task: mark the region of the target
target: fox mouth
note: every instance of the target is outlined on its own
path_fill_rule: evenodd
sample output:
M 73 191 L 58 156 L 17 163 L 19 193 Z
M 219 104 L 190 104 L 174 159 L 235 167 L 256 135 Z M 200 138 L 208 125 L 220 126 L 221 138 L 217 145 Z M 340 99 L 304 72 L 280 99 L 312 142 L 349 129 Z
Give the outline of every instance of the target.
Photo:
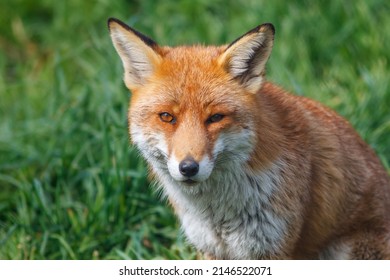
M 182 181 L 185 185 L 189 186 L 193 186 L 199 183 L 200 182 L 191 179 L 187 179 L 187 180 Z

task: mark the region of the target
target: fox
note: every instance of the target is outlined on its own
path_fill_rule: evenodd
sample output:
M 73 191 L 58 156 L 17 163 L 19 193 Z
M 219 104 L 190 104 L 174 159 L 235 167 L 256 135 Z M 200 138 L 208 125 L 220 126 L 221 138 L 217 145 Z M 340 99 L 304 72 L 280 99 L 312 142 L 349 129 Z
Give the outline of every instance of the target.
M 389 175 L 376 155 L 347 121 L 331 109 L 311 99 L 293 94 L 266 80 L 265 69 L 273 47 L 275 32 L 274 24 L 264 23 L 252 29 L 229 44 L 217 46 L 193 45 L 173 46 L 161 46 L 152 39 L 115 18 L 109 18 L 108 23 L 110 38 L 124 68 L 124 83 L 131 93 L 128 115 L 129 133 L 131 141 L 146 160 L 151 176 L 179 219 L 182 230 L 188 241 L 206 259 L 252 259 L 275 260 L 304 259 L 390 259 L 390 182 Z

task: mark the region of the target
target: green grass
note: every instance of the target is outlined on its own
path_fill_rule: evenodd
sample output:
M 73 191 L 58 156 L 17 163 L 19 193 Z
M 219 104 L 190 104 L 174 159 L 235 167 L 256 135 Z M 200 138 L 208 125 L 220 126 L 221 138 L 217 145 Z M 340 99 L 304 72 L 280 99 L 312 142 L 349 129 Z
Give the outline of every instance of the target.
M 297 94 L 308 96 L 327 104 L 349 120 L 363 137 L 376 151 L 389 171 L 390 165 L 390 90 L 389 86 L 390 64 L 390 5 L 387 0 L 331 1 L 222 1 L 112 1 L 108 0 L 86 1 L 15 0 L 1 2 L 0 9 L 0 259 L 193 259 L 197 255 L 179 232 L 177 220 L 165 203 L 148 183 L 146 166 L 128 140 L 126 114 L 129 95 L 122 82 L 122 67 L 109 38 L 106 23 L 108 17 L 117 17 L 163 44 L 174 45 L 188 43 L 216 44 L 227 43 L 260 23 L 273 22 L 276 28 L 275 47 L 268 65 L 268 78 Z

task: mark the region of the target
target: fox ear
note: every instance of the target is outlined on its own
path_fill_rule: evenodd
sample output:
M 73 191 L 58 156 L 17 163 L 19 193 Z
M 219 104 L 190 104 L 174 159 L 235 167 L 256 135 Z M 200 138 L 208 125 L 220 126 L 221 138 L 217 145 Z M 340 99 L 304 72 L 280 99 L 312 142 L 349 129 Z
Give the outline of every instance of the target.
M 158 49 L 158 45 L 153 40 L 133 29 L 117 19 L 111 18 L 108 21 L 108 26 L 113 44 L 122 61 L 125 73 L 124 78 L 126 86 L 130 89 L 134 89 L 144 84 L 153 72 L 157 64 L 161 61 L 161 57 L 156 50 Z
M 267 23 L 256 27 L 237 39 L 226 48 L 219 58 L 219 62 L 222 67 L 243 85 L 252 93 L 256 93 L 261 87 L 264 80 L 265 69 L 265 65 L 270 55 L 273 45 L 275 30 L 273 24 Z

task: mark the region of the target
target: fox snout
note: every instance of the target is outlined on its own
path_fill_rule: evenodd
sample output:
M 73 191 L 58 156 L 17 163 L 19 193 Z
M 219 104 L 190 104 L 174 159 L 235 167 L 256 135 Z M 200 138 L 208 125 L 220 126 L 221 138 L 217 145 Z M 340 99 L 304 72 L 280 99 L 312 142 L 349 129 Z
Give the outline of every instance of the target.
M 200 183 L 208 179 L 214 167 L 214 163 L 210 159 L 208 155 L 206 155 L 199 161 L 196 160 L 190 155 L 185 156 L 183 159 L 179 160 L 172 154 L 167 163 L 169 172 L 172 178 L 177 181 L 186 183 L 191 184 Z

